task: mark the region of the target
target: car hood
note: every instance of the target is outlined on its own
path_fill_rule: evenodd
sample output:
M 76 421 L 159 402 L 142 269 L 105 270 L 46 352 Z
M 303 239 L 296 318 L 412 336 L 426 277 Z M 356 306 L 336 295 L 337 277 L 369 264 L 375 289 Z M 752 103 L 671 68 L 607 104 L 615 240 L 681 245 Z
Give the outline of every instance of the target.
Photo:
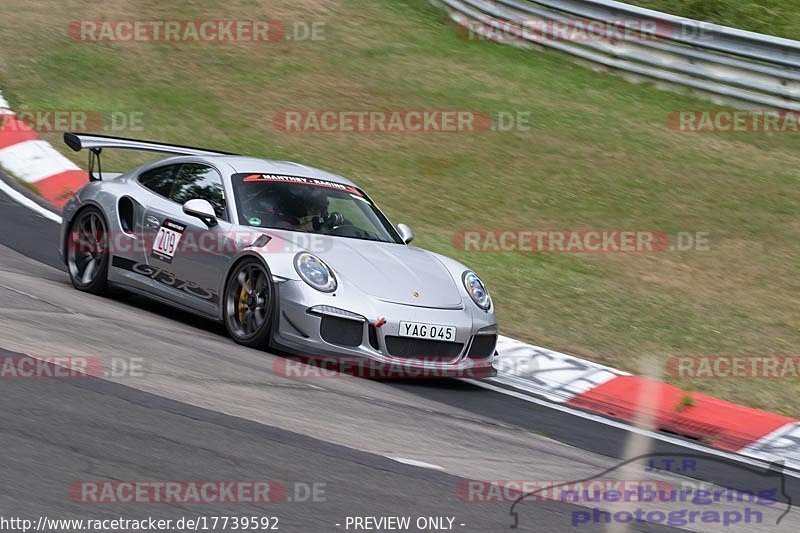
M 309 250 L 328 264 L 337 275 L 367 294 L 386 302 L 430 308 L 454 309 L 462 307 L 462 298 L 459 289 L 450 272 L 432 253 L 422 249 L 405 245 L 339 237 L 316 236 L 315 245 Z M 298 236 L 284 234 L 284 238 L 295 240 Z

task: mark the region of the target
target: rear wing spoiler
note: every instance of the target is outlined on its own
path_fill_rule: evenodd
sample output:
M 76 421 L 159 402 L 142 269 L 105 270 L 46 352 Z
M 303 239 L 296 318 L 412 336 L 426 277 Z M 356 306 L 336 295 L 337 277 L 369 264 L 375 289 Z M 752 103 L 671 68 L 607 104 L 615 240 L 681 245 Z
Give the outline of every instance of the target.
M 211 156 L 238 155 L 233 153 L 172 144 L 149 141 L 99 135 L 82 134 L 67 132 L 64 136 L 64 143 L 74 151 L 78 152 L 84 149 L 89 150 L 89 180 L 96 181 L 100 179 L 101 171 L 100 156 L 103 148 L 163 153 L 177 155 Z M 95 164 L 98 169 L 99 175 L 95 175 L 94 170 Z

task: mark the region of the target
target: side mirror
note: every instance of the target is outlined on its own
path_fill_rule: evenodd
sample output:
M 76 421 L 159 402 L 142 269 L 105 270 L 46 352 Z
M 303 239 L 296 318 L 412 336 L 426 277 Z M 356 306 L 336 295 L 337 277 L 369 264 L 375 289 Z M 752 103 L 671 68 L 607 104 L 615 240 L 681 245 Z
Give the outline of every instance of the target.
M 187 215 L 201 219 L 207 226 L 212 227 L 217 224 L 217 220 L 213 206 L 207 200 L 201 199 L 193 199 L 186 202 L 183 206 L 183 212 Z
M 414 233 L 411 228 L 407 225 L 402 223 L 397 225 L 397 229 L 403 241 L 407 244 L 411 242 L 414 238 Z

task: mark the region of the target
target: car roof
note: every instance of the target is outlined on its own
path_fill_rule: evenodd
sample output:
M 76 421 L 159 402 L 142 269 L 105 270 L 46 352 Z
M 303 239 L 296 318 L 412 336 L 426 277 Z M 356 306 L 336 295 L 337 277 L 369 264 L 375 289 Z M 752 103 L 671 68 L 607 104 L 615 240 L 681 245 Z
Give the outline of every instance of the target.
M 243 156 L 214 156 L 207 159 L 217 161 L 222 160 L 233 168 L 236 173 L 270 174 L 316 178 L 333 182 L 357 187 L 357 185 L 348 179 L 336 174 L 331 173 L 321 169 L 288 161 L 275 161 Z
M 203 161 L 212 165 L 226 164 L 233 169 L 233 174 L 245 173 L 250 174 L 274 174 L 300 177 L 315 178 L 360 188 L 354 182 L 342 176 L 317 168 L 293 162 L 269 160 L 246 156 L 230 155 L 214 155 L 212 156 L 180 156 L 164 159 L 148 164 L 144 168 L 148 170 L 157 166 L 187 162 L 194 162 Z

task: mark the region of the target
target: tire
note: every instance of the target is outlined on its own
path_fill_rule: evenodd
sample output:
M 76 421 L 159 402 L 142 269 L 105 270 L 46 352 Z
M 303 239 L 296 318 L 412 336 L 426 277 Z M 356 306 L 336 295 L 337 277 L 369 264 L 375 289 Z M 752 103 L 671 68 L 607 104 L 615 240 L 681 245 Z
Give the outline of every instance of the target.
M 223 313 L 226 329 L 233 340 L 239 344 L 254 348 L 266 348 L 270 343 L 273 312 L 276 307 L 274 287 L 269 269 L 259 259 L 249 258 L 237 263 L 228 276 L 223 302 Z
M 71 282 L 76 289 L 81 291 L 99 295 L 107 294 L 108 290 L 109 246 L 109 238 L 108 225 L 102 212 L 93 206 L 80 211 L 71 223 L 67 239 L 67 267 Z

